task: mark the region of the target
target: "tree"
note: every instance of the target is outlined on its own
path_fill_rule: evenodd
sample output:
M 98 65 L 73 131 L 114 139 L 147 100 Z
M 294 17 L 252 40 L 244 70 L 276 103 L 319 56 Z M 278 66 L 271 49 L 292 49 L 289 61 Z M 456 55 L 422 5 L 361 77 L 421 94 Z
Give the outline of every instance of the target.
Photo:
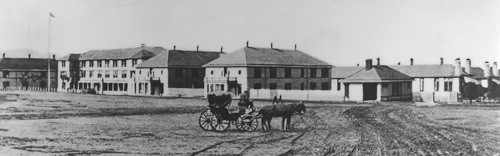
M 477 99 L 478 97 L 483 95 L 484 92 L 482 87 L 478 85 L 473 82 L 469 82 L 465 84 L 463 88 L 463 92 L 462 93 L 463 97 L 465 97 L 470 100 L 470 102 L 471 104 L 473 99 Z
M 492 77 L 489 77 L 488 79 L 488 83 L 487 94 L 486 94 L 489 100 L 493 99 L 497 99 L 495 98 L 500 97 L 498 94 L 499 93 L 495 94 L 496 90 L 498 90 L 498 84 L 493 81 L 492 82 Z

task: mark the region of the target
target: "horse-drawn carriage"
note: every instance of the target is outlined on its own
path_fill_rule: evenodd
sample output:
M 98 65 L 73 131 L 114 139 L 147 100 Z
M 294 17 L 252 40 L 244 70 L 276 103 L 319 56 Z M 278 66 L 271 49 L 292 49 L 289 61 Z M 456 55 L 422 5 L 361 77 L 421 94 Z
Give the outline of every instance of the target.
M 226 108 L 230 106 L 232 99 L 231 93 L 221 92 L 208 93 L 207 97 L 209 104 L 209 109 L 205 111 L 200 115 L 199 120 L 199 126 L 203 129 L 209 131 L 211 130 L 220 132 L 229 129 L 231 122 L 235 125 L 238 130 L 251 132 L 255 130 L 258 125 L 257 117 L 258 116 L 254 115 L 255 109 L 251 101 L 244 103 L 238 103 L 238 108 L 237 112 L 231 112 Z

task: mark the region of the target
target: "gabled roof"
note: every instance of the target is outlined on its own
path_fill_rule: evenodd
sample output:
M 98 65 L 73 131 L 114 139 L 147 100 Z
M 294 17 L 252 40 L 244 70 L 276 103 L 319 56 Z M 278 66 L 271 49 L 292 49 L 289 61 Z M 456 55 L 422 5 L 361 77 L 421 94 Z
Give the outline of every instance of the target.
M 218 58 L 225 53 L 221 52 L 198 51 L 171 50 L 167 51 L 169 52 L 164 52 L 138 65 L 137 68 L 154 68 L 177 67 L 200 67 L 205 64 Z
M 344 83 L 368 83 L 389 82 L 408 81 L 412 81 L 412 78 L 398 71 L 387 66 L 381 65 L 377 65 L 370 68 L 372 69 L 366 70 L 367 69 L 360 70 L 354 74 L 348 77 L 344 80 Z
M 204 65 L 206 67 L 217 67 L 240 66 L 318 66 L 333 67 L 331 65 L 313 57 L 305 53 L 298 50 L 293 50 L 270 48 L 245 47 L 235 51 L 226 55 L 224 55 L 219 58 Z
M 63 60 L 68 61 L 79 60 L 79 58 L 81 54 L 70 54 L 66 56 L 58 59 L 57 60 L 65 61 Z
M 486 77 L 484 75 L 484 70 L 482 68 L 476 67 L 471 67 L 471 73 L 470 73 L 474 79 L 486 79 Z
M 455 69 L 453 65 L 448 64 L 444 64 L 442 65 L 398 65 L 390 66 L 390 67 L 403 73 L 411 77 L 457 77 L 461 75 L 470 75 L 462 70 L 460 74 L 455 74 Z
M 332 78 L 346 78 L 354 74 L 363 69 L 364 69 L 364 67 L 356 66 L 352 67 L 336 67 L 332 68 Z
M 32 58 L 1 58 L 0 61 L 0 70 L 34 70 L 32 69 L 41 70 L 47 70 L 48 66 L 48 59 Z M 57 71 L 57 61 L 50 59 L 51 65 L 51 69 L 55 71 L 56 69 Z
M 147 59 L 152 57 L 159 53 L 167 51 L 166 50 L 166 49 L 159 47 L 138 47 L 136 48 L 126 48 L 120 49 L 98 50 L 91 50 L 85 53 L 80 55 L 79 60 L 96 60 L 115 59 L 141 59 L 139 58 Z

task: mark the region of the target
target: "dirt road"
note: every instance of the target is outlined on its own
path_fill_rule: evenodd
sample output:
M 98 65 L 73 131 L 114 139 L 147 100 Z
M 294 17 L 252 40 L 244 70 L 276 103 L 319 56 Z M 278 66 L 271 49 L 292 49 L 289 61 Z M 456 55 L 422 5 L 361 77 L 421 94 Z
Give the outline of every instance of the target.
M 18 93 L 13 95 L 0 94 L 3 101 L 0 105 L 0 152 L 12 155 L 28 154 L 39 155 L 68 154 L 138 155 L 219 155 L 223 154 L 234 155 L 500 155 L 500 108 L 477 108 L 455 107 L 419 108 L 411 106 L 366 106 L 319 104 L 307 103 L 307 114 L 293 117 L 290 132 L 281 131 L 281 119 L 275 118 L 272 123 L 273 131 L 263 132 L 260 125 L 255 132 L 241 132 L 232 126 L 228 131 L 220 133 L 205 131 L 198 127 L 197 121 L 200 113 L 206 109 L 205 99 L 180 99 L 87 95 L 49 93 L 49 95 L 34 93 Z M 269 103 L 256 101 L 256 107 L 259 108 Z

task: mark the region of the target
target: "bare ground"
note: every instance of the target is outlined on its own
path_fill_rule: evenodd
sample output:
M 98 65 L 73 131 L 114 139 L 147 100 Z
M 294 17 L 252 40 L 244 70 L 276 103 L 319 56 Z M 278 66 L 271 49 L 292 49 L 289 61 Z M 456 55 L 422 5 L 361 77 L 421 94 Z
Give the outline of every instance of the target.
M 0 130 L 0 153 L 11 155 L 63 155 L 86 154 L 117 155 L 322 155 L 500 155 L 500 107 L 444 107 L 384 106 L 315 104 L 307 103 L 307 114 L 292 117 L 291 131 L 287 132 L 281 131 L 281 121 L 278 117 L 272 121 L 273 131 L 263 133 L 260 126 L 255 132 L 241 132 L 232 126 L 228 131 L 220 133 L 205 131 L 198 127 L 198 116 L 206 109 L 206 100 L 200 99 L 110 96 L 69 94 L 65 93 L 0 92 Z M 259 108 L 269 103 L 256 101 L 256 107 Z

